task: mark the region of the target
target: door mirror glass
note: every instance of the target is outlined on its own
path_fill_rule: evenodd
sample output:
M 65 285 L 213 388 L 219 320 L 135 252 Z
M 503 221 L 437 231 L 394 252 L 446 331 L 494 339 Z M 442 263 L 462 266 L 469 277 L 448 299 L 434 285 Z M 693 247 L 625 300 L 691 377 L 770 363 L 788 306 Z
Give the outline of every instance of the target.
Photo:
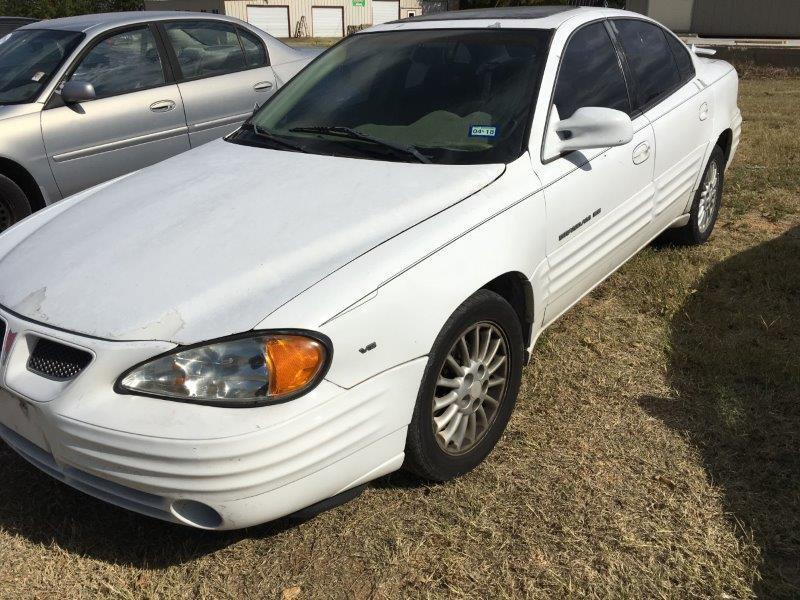
M 633 139 L 633 129 L 630 117 L 622 111 L 603 107 L 584 107 L 578 109 L 567 119 L 559 120 L 555 109 L 551 118 L 551 134 L 548 138 L 548 154 L 554 156 L 570 151 L 619 146 L 626 144 Z
M 66 104 L 75 104 L 96 99 L 96 94 L 94 86 L 90 83 L 85 81 L 68 81 L 63 86 L 61 92 L 61 97 Z

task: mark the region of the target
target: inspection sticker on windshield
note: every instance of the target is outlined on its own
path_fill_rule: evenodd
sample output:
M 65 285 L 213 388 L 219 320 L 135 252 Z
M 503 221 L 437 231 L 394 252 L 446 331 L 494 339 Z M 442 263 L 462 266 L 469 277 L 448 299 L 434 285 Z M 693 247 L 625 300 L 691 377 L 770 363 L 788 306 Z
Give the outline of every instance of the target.
M 470 126 L 469 135 L 471 137 L 496 137 L 497 133 L 497 126 L 485 126 L 473 125 Z
M 40 71 L 35 73 L 31 79 L 31 80 L 35 82 L 39 82 L 45 75 L 45 73 Z

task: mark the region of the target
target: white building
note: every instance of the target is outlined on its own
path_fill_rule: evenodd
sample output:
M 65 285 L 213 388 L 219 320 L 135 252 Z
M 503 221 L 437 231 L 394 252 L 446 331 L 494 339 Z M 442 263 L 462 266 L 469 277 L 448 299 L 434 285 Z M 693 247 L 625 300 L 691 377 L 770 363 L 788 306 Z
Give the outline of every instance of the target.
M 278 38 L 299 37 L 342 37 L 352 31 L 380 23 L 418 15 L 422 12 L 419 0 L 145 0 L 146 10 L 175 10 L 208 12 L 232 16 L 251 23 Z

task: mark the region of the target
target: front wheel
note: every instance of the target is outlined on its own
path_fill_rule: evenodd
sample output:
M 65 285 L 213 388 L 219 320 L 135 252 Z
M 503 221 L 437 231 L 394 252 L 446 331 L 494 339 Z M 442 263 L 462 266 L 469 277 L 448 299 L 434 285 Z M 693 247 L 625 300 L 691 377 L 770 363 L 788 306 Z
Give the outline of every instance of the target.
M 523 341 L 519 317 L 505 299 L 490 290 L 480 290 L 464 302 L 448 320 L 434 343 L 419 392 L 407 439 L 405 468 L 429 480 L 445 481 L 472 470 L 490 453 L 502 434 L 513 410 L 519 388 L 523 363 Z
M 0 174 L 0 233 L 22 219 L 31 214 L 31 208 L 26 195 L 20 187 L 12 180 Z

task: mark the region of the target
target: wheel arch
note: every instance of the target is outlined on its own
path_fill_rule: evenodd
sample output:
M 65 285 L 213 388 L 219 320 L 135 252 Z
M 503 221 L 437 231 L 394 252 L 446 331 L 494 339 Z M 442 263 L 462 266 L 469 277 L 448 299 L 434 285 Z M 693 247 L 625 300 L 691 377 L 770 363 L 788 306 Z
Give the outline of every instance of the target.
M 729 161 L 732 149 L 733 139 L 733 133 L 732 129 L 728 128 L 723 131 L 722 132 L 717 139 L 716 144 L 718 146 L 722 149 L 724 156 L 726 165 Z
M 513 271 L 502 274 L 483 285 L 481 289 L 488 289 L 503 297 L 513 308 L 519 319 L 523 334 L 523 339 L 526 350 L 530 345 L 532 333 L 532 326 L 534 322 L 534 297 L 532 284 L 524 274 L 518 271 Z
M 0 156 L 0 175 L 4 175 L 10 179 L 22 189 L 28 199 L 32 211 L 34 212 L 45 207 L 45 203 L 43 195 L 34 177 L 20 164 L 10 159 Z

